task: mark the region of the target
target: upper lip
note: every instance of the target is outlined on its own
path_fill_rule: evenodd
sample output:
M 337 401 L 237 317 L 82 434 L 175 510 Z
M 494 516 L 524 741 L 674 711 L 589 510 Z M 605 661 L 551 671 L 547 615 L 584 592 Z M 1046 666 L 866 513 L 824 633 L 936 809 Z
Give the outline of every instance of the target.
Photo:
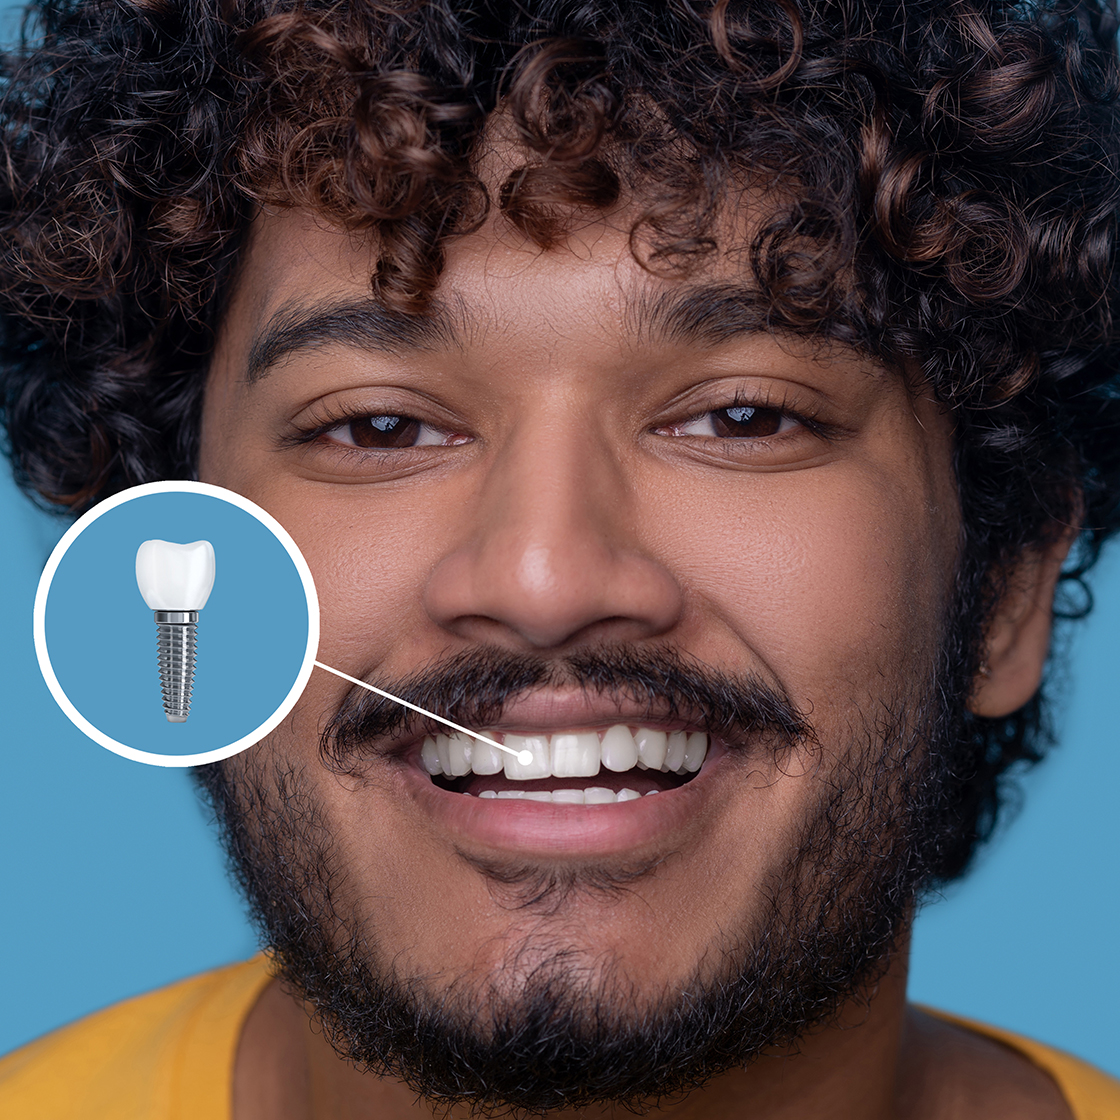
M 669 703 L 640 704 L 620 701 L 607 695 L 598 695 L 577 691 L 538 690 L 511 701 L 503 707 L 499 717 L 491 720 L 483 727 L 471 728 L 480 731 L 487 729 L 505 732 L 527 731 L 549 733 L 573 729 L 587 729 L 622 724 L 650 726 L 654 725 L 693 730 L 701 729 L 699 722 L 673 709 Z
M 509 701 L 496 717 L 474 726 L 452 714 L 447 717 L 483 735 L 493 732 L 507 733 L 550 734 L 563 731 L 604 728 L 618 724 L 653 727 L 669 730 L 708 730 L 699 716 L 674 709 L 670 703 L 638 703 L 603 694 L 589 694 L 580 690 L 538 689 Z M 381 738 L 371 749 L 389 755 L 414 744 L 426 734 L 450 731 L 446 726 L 420 715 L 405 722 L 395 734 Z

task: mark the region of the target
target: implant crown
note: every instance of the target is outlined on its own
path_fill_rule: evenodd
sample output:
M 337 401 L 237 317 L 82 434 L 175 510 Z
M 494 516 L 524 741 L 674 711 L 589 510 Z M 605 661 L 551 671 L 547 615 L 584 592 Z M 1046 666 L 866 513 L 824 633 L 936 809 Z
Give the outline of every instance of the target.
M 203 540 L 181 544 L 155 539 L 142 542 L 136 554 L 136 579 L 139 590 L 149 608 L 156 611 L 199 611 L 205 606 L 213 586 L 215 577 L 215 552 L 210 542 Z

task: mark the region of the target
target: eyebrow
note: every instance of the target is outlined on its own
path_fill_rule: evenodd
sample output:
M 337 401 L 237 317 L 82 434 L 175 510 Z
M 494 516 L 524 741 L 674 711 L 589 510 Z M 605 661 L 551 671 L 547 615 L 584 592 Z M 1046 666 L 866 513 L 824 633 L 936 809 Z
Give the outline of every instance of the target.
M 286 306 L 277 311 L 253 340 L 247 363 L 246 381 L 256 383 L 297 352 L 339 345 L 347 348 L 376 353 L 397 353 L 460 346 L 459 332 L 446 308 L 436 305 L 423 315 L 410 315 L 392 311 L 372 298 L 311 306 Z
M 769 307 L 757 292 L 743 286 L 725 283 L 701 285 L 656 294 L 644 292 L 632 301 L 627 311 L 627 324 L 645 340 L 677 342 L 711 346 L 719 345 L 741 336 L 773 331 Z
M 421 316 L 394 312 L 371 298 L 310 306 L 285 306 L 274 314 L 252 343 L 247 364 L 246 381 L 256 383 L 297 352 L 336 345 L 376 353 L 400 353 L 460 347 L 462 334 L 446 307 L 436 304 Z M 737 285 L 719 283 L 659 293 L 642 292 L 626 302 L 625 323 L 646 342 L 666 341 L 715 346 L 745 335 L 771 330 L 767 308 L 756 292 Z M 459 320 L 467 320 L 466 307 L 459 306 Z

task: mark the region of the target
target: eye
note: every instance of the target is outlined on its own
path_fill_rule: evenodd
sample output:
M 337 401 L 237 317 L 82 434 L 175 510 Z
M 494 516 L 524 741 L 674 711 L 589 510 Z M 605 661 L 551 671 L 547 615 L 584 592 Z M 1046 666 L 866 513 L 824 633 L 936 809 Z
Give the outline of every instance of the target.
M 366 449 L 392 449 L 446 445 L 453 437 L 413 417 L 388 414 L 382 415 L 354 417 L 325 430 L 321 434 L 337 443 L 347 446 Z
M 735 404 L 727 407 L 708 411 L 681 424 L 672 426 L 671 434 L 698 436 L 712 438 L 741 438 L 756 439 L 782 434 L 795 428 L 798 423 L 790 415 L 776 408 Z

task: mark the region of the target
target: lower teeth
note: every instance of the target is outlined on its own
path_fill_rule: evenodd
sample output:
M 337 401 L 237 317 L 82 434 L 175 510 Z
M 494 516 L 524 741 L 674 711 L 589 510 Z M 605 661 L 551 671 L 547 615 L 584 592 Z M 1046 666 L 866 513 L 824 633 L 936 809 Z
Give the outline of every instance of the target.
M 519 799 L 562 804 L 608 804 L 638 799 L 643 795 L 632 789 L 623 789 L 617 792 L 603 787 L 592 787 L 584 790 L 530 791 L 510 789 L 497 791 L 493 790 L 484 790 L 477 796 L 488 799 Z M 651 790 L 646 794 L 658 792 L 658 790 Z

